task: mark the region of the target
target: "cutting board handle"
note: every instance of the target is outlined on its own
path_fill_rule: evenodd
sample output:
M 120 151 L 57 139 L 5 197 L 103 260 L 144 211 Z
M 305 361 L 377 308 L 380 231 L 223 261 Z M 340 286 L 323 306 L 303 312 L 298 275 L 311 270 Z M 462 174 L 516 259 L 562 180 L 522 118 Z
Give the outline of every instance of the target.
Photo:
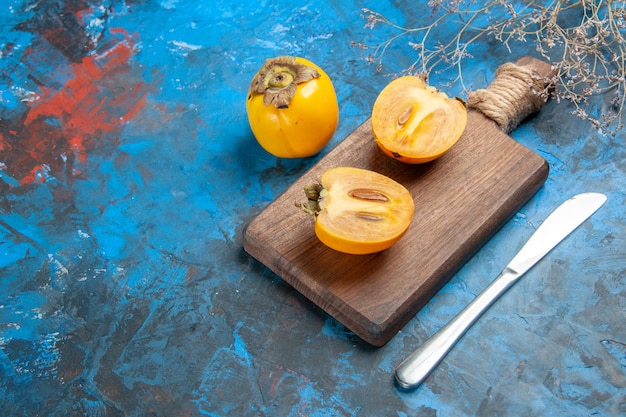
M 468 94 L 468 107 L 479 111 L 497 123 L 502 130 L 507 134 L 514 130 L 524 119 L 538 111 L 543 107 L 554 89 L 556 70 L 548 63 L 538 59 L 526 56 L 513 63 L 506 63 L 497 68 L 495 80 L 485 89 L 479 89 Z

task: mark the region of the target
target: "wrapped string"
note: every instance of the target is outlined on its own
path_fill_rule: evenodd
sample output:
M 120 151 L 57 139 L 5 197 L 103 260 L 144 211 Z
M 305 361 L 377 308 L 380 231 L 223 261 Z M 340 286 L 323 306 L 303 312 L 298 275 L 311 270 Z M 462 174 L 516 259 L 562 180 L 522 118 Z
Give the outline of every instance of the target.
M 534 68 L 530 65 L 523 65 L 518 63 L 506 63 L 497 68 L 495 80 L 485 89 L 479 89 L 468 94 L 468 107 L 479 111 L 497 123 L 504 132 L 509 133 L 515 129 L 525 118 L 541 109 L 548 99 L 551 86 L 553 82 L 552 77 L 539 76 Z

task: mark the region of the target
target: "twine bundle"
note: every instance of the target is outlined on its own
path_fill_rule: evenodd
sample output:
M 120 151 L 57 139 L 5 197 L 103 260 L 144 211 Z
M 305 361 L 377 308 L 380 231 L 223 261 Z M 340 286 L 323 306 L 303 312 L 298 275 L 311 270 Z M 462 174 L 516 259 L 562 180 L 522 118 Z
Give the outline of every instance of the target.
M 496 72 L 496 79 L 485 89 L 479 89 L 468 94 L 468 107 L 479 111 L 497 123 L 504 132 L 509 133 L 515 129 L 525 118 L 541 109 L 549 97 L 549 89 L 552 82 L 549 78 L 539 77 L 530 65 L 522 65 L 519 60 L 517 63 L 507 63 L 500 66 Z

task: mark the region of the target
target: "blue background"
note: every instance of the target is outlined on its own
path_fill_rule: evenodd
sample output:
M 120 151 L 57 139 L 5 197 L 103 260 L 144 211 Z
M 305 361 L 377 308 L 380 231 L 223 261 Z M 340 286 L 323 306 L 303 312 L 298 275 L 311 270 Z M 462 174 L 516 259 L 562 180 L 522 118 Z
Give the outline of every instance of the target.
M 549 161 L 551 174 L 541 190 L 432 300 L 390 343 L 380 349 L 368 346 L 242 250 L 242 230 L 249 221 L 335 145 L 367 119 L 376 96 L 394 74 L 410 65 L 413 51 L 403 40 L 389 50 L 382 72 L 364 61 L 367 53 L 350 42 L 377 43 L 389 33 L 364 27 L 363 6 L 379 11 L 397 23 L 412 25 L 429 20 L 427 6 L 392 1 L 135 1 L 36 2 L 4 0 L 1 17 L 0 133 L 0 407 L 5 415 L 172 416 L 537 416 L 626 415 L 626 229 L 624 225 L 626 163 L 623 132 L 612 138 L 600 135 L 589 124 L 573 116 L 571 103 L 552 101 L 511 135 Z M 317 157 L 282 161 L 268 154 L 253 140 L 244 109 L 249 81 L 266 58 L 285 54 L 304 56 L 321 66 L 333 79 L 340 106 L 340 123 L 331 143 Z M 462 308 L 493 279 L 552 209 L 575 193 L 598 191 L 609 196 L 605 206 L 534 268 L 480 320 L 417 391 L 406 394 L 393 386 L 393 367 Z M 508 54 L 505 48 L 487 43 L 476 45 L 463 76 L 467 88 L 481 88 L 490 82 L 497 66 L 533 51 L 528 44 Z M 447 83 L 450 73 L 432 76 L 431 83 L 463 96 L 462 86 Z M 592 109 L 602 107 L 602 97 L 592 101 Z M 73 102 L 70 112 L 58 104 Z

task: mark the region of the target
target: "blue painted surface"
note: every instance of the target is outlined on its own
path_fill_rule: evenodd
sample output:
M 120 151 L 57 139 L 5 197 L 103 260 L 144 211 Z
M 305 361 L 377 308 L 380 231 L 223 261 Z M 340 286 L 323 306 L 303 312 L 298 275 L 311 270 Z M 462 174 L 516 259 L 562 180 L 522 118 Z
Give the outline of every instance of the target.
M 14 0 L 2 3 L 2 30 L 0 130 L 0 407 L 5 415 L 172 416 L 374 416 L 626 415 L 625 321 L 626 229 L 624 225 L 626 158 L 623 131 L 614 139 L 599 136 L 589 125 L 572 116 L 567 102 L 552 102 L 511 135 L 548 160 L 552 172 L 537 195 L 478 253 L 388 345 L 377 349 L 368 346 L 241 250 L 242 227 L 368 116 L 375 98 L 391 74 L 409 63 L 410 47 L 400 44 L 390 52 L 390 64 L 381 74 L 364 62 L 363 52 L 349 42 L 373 41 L 384 34 L 364 28 L 361 8 L 370 7 L 401 23 L 413 24 L 428 14 L 391 1 L 240 2 L 146 1 L 31 2 Z M 258 147 L 247 125 L 244 103 L 249 81 L 265 58 L 281 54 L 302 55 L 321 65 L 333 79 L 340 104 L 340 124 L 331 144 L 318 156 L 302 160 L 278 160 Z M 576 192 L 601 191 L 609 197 L 605 206 L 528 274 L 484 316 L 415 393 L 404 393 L 393 387 L 392 369 L 483 289 L 555 206 Z M 464 79 L 478 89 L 491 80 L 497 65 L 516 58 L 485 46 L 476 48 Z

